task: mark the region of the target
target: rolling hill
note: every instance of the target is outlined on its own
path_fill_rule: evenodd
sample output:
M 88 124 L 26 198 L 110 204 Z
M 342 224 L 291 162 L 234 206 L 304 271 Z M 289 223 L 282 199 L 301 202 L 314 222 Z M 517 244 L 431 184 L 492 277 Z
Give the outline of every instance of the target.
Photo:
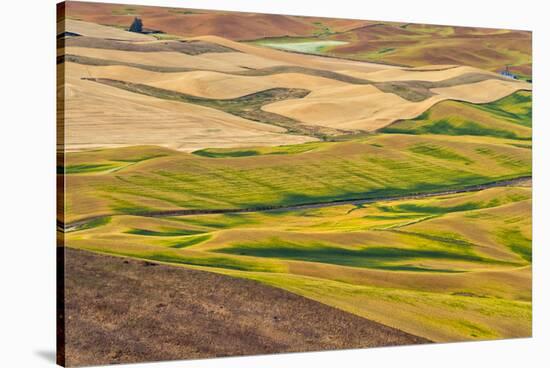
M 59 197 L 58 233 L 71 258 L 90 262 L 74 272 L 86 279 L 79 285 L 73 278 L 71 288 L 82 295 L 96 295 L 99 274 L 112 278 L 112 290 L 125 290 L 130 279 L 147 286 L 143 295 L 134 292 L 131 305 L 142 305 L 148 322 L 140 326 L 151 332 L 151 317 L 169 338 L 167 344 L 141 348 L 117 340 L 97 323 L 89 324 L 102 343 L 87 357 L 93 360 L 99 346 L 120 361 L 137 360 L 142 352 L 150 358 L 164 351 L 177 358 L 180 339 L 173 331 L 193 332 L 186 346 L 203 347 L 208 351 L 185 351 L 186 356 L 207 357 L 215 354 L 271 352 L 268 348 L 255 349 L 252 345 L 271 340 L 278 351 L 356 346 L 361 338 L 369 346 L 408 342 L 443 342 L 531 336 L 531 248 L 532 102 L 530 32 L 518 31 L 120 5 L 67 2 L 67 18 L 58 24 L 59 185 L 65 192 Z M 247 287 L 256 297 L 224 300 L 230 312 L 215 309 L 216 318 L 200 320 L 236 336 L 231 347 L 191 323 L 181 326 L 181 314 L 221 305 L 219 293 L 201 291 L 200 302 L 177 298 L 183 310 L 172 310 L 173 302 L 150 302 L 166 296 L 162 284 L 179 285 L 178 277 L 193 277 L 199 284 L 186 286 L 187 292 L 211 280 L 232 295 Z M 277 308 L 289 307 L 302 316 L 309 307 L 319 311 L 339 333 L 325 340 L 311 331 L 325 331 L 319 318 L 307 317 L 307 326 L 295 329 L 293 318 L 273 319 L 265 300 L 279 294 Z M 94 312 L 113 322 L 112 314 L 125 307 L 114 298 L 94 303 Z M 124 30 L 135 16 L 140 16 L 149 32 L 137 34 Z M 270 327 L 250 339 L 242 337 L 259 323 Z M 520 81 L 496 73 L 508 63 Z M 78 317 L 83 304 L 73 298 L 70 310 Z M 130 352 L 127 356 L 117 355 L 110 342 Z M 169 321 L 158 317 L 159 308 L 169 310 Z M 75 321 L 76 331 L 86 322 L 79 317 Z M 120 326 L 130 336 L 136 331 Z M 88 334 L 75 337 L 90 342 Z
M 146 27 L 178 37 L 213 35 L 237 41 L 251 41 L 255 43 L 277 46 L 303 44 L 307 52 L 309 42 L 330 42 L 339 44 L 317 48 L 313 52 L 340 57 L 408 66 L 421 66 L 429 64 L 441 64 L 468 65 L 495 72 L 503 69 L 506 65 L 510 65 L 512 71 L 529 80 L 532 72 L 531 47 L 531 33 L 527 31 L 386 22 L 265 14 L 139 6 L 135 5 L 101 4 L 69 1 L 66 6 L 71 18 L 105 25 L 127 28 L 135 16 L 141 17 Z
M 204 148 L 292 144 L 316 140 L 329 140 L 360 135 L 382 129 L 399 120 L 416 118 L 435 104 L 448 99 L 476 103 L 492 102 L 516 91 L 531 89 L 530 83 L 507 79 L 499 75 L 471 67 L 452 66 L 424 68 L 399 68 L 377 64 L 290 53 L 236 42 L 215 36 L 204 36 L 178 40 L 152 41 L 129 41 L 123 35 L 132 33 L 119 30 L 120 39 L 116 41 L 103 38 L 109 27 L 89 28 L 88 36 L 74 36 L 65 38 L 58 51 L 67 82 L 65 127 L 66 131 L 65 147 L 70 150 L 137 145 L 157 145 L 188 151 Z M 87 123 L 87 116 L 98 116 L 97 124 L 92 125 Z M 156 125 L 146 125 L 152 115 L 156 116 Z M 74 22 L 69 20 L 68 29 L 74 26 Z

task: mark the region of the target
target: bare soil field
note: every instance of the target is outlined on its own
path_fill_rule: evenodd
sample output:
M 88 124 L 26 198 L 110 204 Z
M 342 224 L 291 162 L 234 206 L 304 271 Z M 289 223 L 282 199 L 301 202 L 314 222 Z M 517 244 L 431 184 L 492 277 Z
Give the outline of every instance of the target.
M 335 30 L 346 31 L 371 22 L 362 20 L 334 19 L 311 17 L 300 17 L 283 15 L 210 11 L 204 10 L 158 7 L 153 7 L 134 5 L 89 3 L 83 2 L 70 2 L 66 4 L 67 12 L 76 17 L 92 22 L 122 26 L 128 26 L 133 16 L 138 15 L 147 19 L 147 27 L 158 29 L 170 34 L 189 36 L 207 34 L 218 35 L 238 40 L 246 40 L 269 36 L 289 36 L 309 35 L 318 28 L 317 22 L 321 22 Z
M 97 254 L 65 248 L 65 302 L 66 364 L 72 366 L 178 359 L 194 359 L 210 357 L 335 349 L 341 349 L 425 343 L 429 341 L 279 289 L 252 281 L 195 270 Z

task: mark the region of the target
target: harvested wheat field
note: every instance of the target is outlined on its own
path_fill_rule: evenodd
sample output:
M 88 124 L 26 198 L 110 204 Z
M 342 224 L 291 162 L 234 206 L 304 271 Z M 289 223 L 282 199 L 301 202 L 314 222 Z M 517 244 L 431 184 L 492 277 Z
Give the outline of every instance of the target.
M 226 72 L 232 72 L 241 71 L 247 68 L 256 69 L 280 65 L 281 63 L 253 55 L 234 53 L 223 53 L 223 55 L 204 54 L 202 55 L 188 55 L 183 53 L 171 52 L 160 52 L 151 54 L 150 52 L 131 52 L 116 50 L 87 48 L 79 47 L 67 47 L 65 51 L 68 54 L 103 60 L 111 60 L 123 63 L 133 63 L 159 67 L 196 68 L 199 66 L 204 69 Z
M 151 41 L 155 40 L 154 37 L 141 34 L 137 34 L 133 32 L 128 32 L 122 29 L 107 26 L 103 26 L 95 23 L 86 22 L 77 20 L 67 19 L 63 25 L 58 24 L 58 30 L 61 26 L 65 32 L 75 33 L 82 36 L 94 37 L 98 38 L 137 42 L 138 41 Z
M 251 76 L 235 74 L 227 74 L 222 72 L 201 70 L 185 72 L 164 73 L 151 71 L 138 68 L 120 65 L 106 66 L 86 66 L 85 70 L 80 66 L 75 64 L 74 68 L 80 68 L 82 73 L 87 73 L 90 78 L 98 78 L 117 79 L 123 81 L 147 85 L 159 88 L 212 99 L 231 99 L 274 88 L 304 88 L 312 91 L 325 88 L 345 86 L 345 83 L 337 80 L 305 74 L 289 72 L 256 76 Z
M 190 150 L 209 147 L 233 147 L 239 139 L 242 146 L 293 143 L 322 139 L 327 135 L 341 135 L 369 132 L 384 128 L 398 120 L 415 118 L 438 102 L 448 99 L 477 103 L 491 102 L 517 91 L 531 88 L 528 83 L 503 79 L 499 75 L 470 67 L 438 68 L 420 71 L 377 65 L 375 70 L 367 63 L 288 53 L 209 36 L 197 38 L 202 42 L 226 48 L 216 52 L 192 53 L 168 51 L 124 51 L 97 43 L 99 48 L 66 46 L 63 51 L 72 57 L 66 68 L 67 78 L 77 78 L 131 83 L 122 87 L 134 93 L 135 98 L 146 99 L 140 93 L 155 98 L 156 103 L 168 108 L 169 104 L 156 100 L 163 99 L 174 100 L 173 92 L 183 94 L 182 101 L 197 97 L 213 100 L 204 102 L 210 111 L 194 118 L 203 122 L 209 114 L 221 116 L 220 110 L 245 119 L 260 130 L 275 132 L 292 132 L 287 141 L 271 137 L 234 138 L 232 142 L 214 143 L 208 135 L 201 132 L 192 135 L 196 142 L 183 150 Z M 290 98 L 261 102 L 253 114 L 217 105 L 216 101 L 235 99 L 278 88 L 305 90 L 301 98 Z M 136 132 L 141 138 L 131 142 L 126 139 L 113 139 L 101 142 L 101 134 L 90 141 L 72 144 L 70 138 L 67 143 L 70 149 L 105 146 L 109 147 L 130 144 L 158 144 L 153 135 Z M 184 108 L 193 116 L 192 107 L 179 104 L 171 104 L 178 112 Z M 185 145 L 171 141 L 163 146 L 179 149 Z M 66 125 L 71 138 L 72 115 L 68 114 Z M 154 87 L 154 90 L 143 90 L 142 85 Z M 171 125 L 169 112 L 164 121 Z M 243 120 L 232 117 L 227 121 Z M 110 87 L 121 86 L 110 82 Z M 68 94 L 68 105 L 73 94 Z M 165 41 L 169 44 L 182 41 Z M 266 124 L 276 126 L 269 129 Z
M 200 36 L 198 37 L 190 38 L 215 43 L 238 50 L 242 52 L 263 57 L 277 61 L 281 63 L 287 63 L 321 69 L 336 71 L 340 69 L 349 69 L 364 72 L 374 71 L 384 69 L 392 68 L 395 66 L 364 62 L 360 62 L 337 58 L 329 58 L 311 55 L 297 54 L 260 47 L 253 45 L 235 42 L 218 36 Z
M 65 147 L 70 150 L 78 150 L 94 148 L 139 145 L 145 144 L 162 146 L 189 151 L 195 150 L 206 146 L 229 147 L 248 145 L 276 145 L 312 141 L 311 137 L 284 134 L 285 130 L 278 127 L 246 120 L 222 111 L 149 97 L 81 79 L 80 75 L 87 75 L 86 67 L 76 64 L 67 64 L 65 70 L 67 76 L 64 93 L 66 103 L 65 108 Z M 89 120 L 93 116 L 93 125 Z M 157 121 L 153 126 L 150 121 Z
M 475 103 L 488 103 L 507 96 L 519 90 L 530 90 L 531 88 L 530 84 L 495 80 L 488 80 L 468 85 L 459 85 L 450 87 L 436 88 L 432 89 L 432 92 L 439 94 L 449 99 L 457 100 Z
M 376 82 L 407 81 L 418 81 L 437 82 L 459 77 L 471 73 L 478 73 L 488 75 L 495 75 L 492 73 L 468 66 L 446 66 L 434 65 L 421 68 L 397 68 L 385 69 L 378 71 L 366 73 L 356 72 L 349 70 L 344 73 L 360 78 L 364 78 Z
M 355 129 L 365 131 L 371 131 L 379 129 L 399 119 L 405 119 L 415 117 L 442 99 L 436 96 L 421 102 L 410 102 L 395 94 L 385 93 L 373 86 L 346 86 L 341 88 L 335 88 L 312 93 L 302 100 L 282 101 L 265 106 L 264 110 L 299 120 L 310 124 L 314 123 L 324 126 L 347 129 Z

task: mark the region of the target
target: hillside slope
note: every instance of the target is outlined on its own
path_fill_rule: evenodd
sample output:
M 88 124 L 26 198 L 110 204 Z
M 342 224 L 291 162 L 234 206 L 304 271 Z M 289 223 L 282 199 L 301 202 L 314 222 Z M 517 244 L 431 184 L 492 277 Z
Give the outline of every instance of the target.
M 285 291 L 256 282 L 173 266 L 154 264 L 147 262 L 95 254 L 73 249 L 65 249 L 66 298 L 65 302 L 66 362 L 69 366 L 94 365 L 180 359 L 196 359 L 212 357 L 355 348 L 423 343 L 428 341 Z

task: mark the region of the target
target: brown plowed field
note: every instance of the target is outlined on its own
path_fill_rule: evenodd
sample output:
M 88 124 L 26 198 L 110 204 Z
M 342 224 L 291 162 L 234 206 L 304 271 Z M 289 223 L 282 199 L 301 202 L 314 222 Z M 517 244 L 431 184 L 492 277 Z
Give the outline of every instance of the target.
M 191 359 L 211 357 L 354 348 L 426 343 L 426 340 L 285 291 L 252 281 L 201 271 L 97 254 L 65 248 L 65 278 L 66 363 L 70 366 L 178 359 Z

